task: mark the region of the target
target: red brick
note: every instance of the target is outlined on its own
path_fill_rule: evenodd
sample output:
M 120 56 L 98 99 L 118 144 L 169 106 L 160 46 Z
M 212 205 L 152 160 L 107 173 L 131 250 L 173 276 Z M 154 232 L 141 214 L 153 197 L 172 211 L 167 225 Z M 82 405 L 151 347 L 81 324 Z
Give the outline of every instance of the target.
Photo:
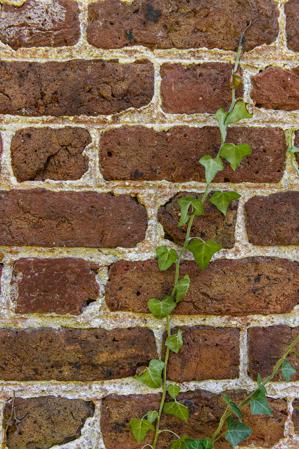
M 91 143 L 91 138 L 89 132 L 83 128 L 75 128 L 69 127 L 58 129 L 46 127 L 42 128 L 25 128 L 17 131 L 12 140 L 11 147 L 11 155 L 13 172 L 18 181 L 43 180 L 49 179 L 58 180 L 73 180 L 80 179 L 88 169 L 88 158 L 83 153 L 87 145 Z
M 299 303 L 299 264 L 286 259 L 257 257 L 239 259 L 222 259 L 212 262 L 205 271 L 200 272 L 194 262 L 186 262 L 181 265 L 181 275 L 189 274 L 191 280 L 189 292 L 182 302 L 178 306 L 174 314 L 191 315 L 201 314 L 212 315 L 238 315 L 288 313 Z M 134 262 L 126 261 L 119 261 L 110 267 L 105 299 L 110 311 L 126 311 L 138 313 L 149 313 L 147 306 L 148 298 L 161 298 L 169 293 L 173 284 L 174 268 L 164 272 L 159 271 L 156 260 Z
M 293 412 L 292 416 L 295 429 L 295 431 L 298 435 L 299 431 L 299 399 L 295 399 L 293 405 Z
M 219 129 L 214 127 L 207 127 L 199 128 L 183 126 L 173 127 L 163 131 L 157 131 L 152 128 L 140 126 L 126 126 L 105 131 L 101 137 L 99 154 L 101 171 L 106 180 L 166 180 L 171 182 L 204 181 L 204 169 L 198 162 L 201 156 L 207 154 L 216 155 L 220 145 Z M 253 152 L 252 156 L 244 159 L 237 171 L 233 171 L 227 163 L 225 170 L 216 177 L 215 182 L 278 182 L 281 178 L 284 170 L 286 152 L 287 148 L 283 131 L 278 128 L 230 128 L 228 134 L 228 141 L 238 144 L 247 143 L 251 145 Z
M 266 246 L 279 245 L 295 245 L 299 244 L 299 191 L 289 191 L 274 194 L 267 196 L 257 196 L 250 199 L 245 205 L 247 231 L 249 242 L 256 245 Z
M 299 67 L 289 70 L 277 67 L 269 67 L 252 78 L 252 89 L 251 96 L 256 106 L 268 109 L 277 109 L 290 111 L 299 109 Z
M 264 43 L 269 44 L 274 41 L 278 33 L 278 12 L 273 0 L 256 0 L 253 6 L 245 0 L 203 0 L 200 4 L 195 0 L 173 0 L 166 2 L 162 0 L 136 0 L 129 4 L 116 0 L 107 0 L 93 3 L 89 5 L 89 23 L 87 31 L 88 42 L 100 48 L 118 48 L 135 45 L 141 45 L 151 48 L 196 48 L 200 47 L 211 48 L 219 48 L 227 50 L 235 50 L 238 44 L 240 34 L 252 19 L 254 23 L 246 35 L 246 49 L 249 50 Z
M 66 381 L 97 381 L 118 378 L 123 378 L 134 375 L 139 367 L 146 366 L 151 359 L 157 357 L 154 335 L 150 330 L 143 328 L 118 329 L 110 331 L 102 329 L 59 329 L 44 328 L 22 330 L 4 329 L 0 330 L 0 357 L 1 361 L 0 380 L 33 381 L 49 380 Z
M 89 60 L 73 60 L 64 62 L 49 61 L 44 63 L 30 62 L 0 62 L 0 114 L 12 114 L 24 116 L 66 116 L 79 115 L 96 116 L 100 114 L 111 114 L 118 113 L 129 108 L 139 108 L 148 104 L 152 100 L 154 76 L 152 63 L 145 60 L 125 64 L 117 61 Z
M 298 328 L 293 328 L 283 325 L 264 327 L 258 327 L 250 328 L 248 332 L 249 356 L 249 367 L 248 372 L 251 377 L 255 378 L 259 374 L 264 377 L 270 375 L 276 362 L 283 356 L 288 347 L 297 336 L 298 334 Z M 299 361 L 298 352 L 289 356 L 290 362 L 296 367 L 297 372 L 293 380 L 299 380 Z M 276 376 L 275 380 L 282 379 L 282 376 Z
M 162 81 L 161 86 L 162 106 L 164 111 L 168 113 L 179 113 L 183 114 L 202 113 L 214 113 L 218 108 L 222 107 L 227 108 L 231 101 L 231 93 L 230 82 L 232 67 L 230 64 L 220 63 L 208 63 L 185 65 L 167 63 L 162 65 L 161 72 Z M 238 95 L 243 93 L 239 90 Z
M 96 264 L 79 259 L 69 258 L 63 258 L 59 259 L 20 259 L 15 262 L 13 269 L 12 285 L 16 288 L 16 313 L 45 313 L 68 314 L 79 315 L 86 306 L 97 299 L 99 292 L 99 288 L 95 277 L 98 267 Z
M 285 5 L 286 20 L 287 42 L 290 49 L 295 51 L 299 51 L 299 32 L 298 28 L 299 16 L 299 0 L 289 0 Z
M 94 403 L 76 399 L 68 399 L 50 396 L 44 396 L 30 399 L 15 398 L 6 403 L 4 410 L 4 423 L 6 446 L 10 449 L 49 449 L 53 446 L 62 444 L 76 439 L 80 437 L 82 428 L 88 418 L 92 417 L 94 413 Z
M 0 245 L 60 247 L 115 247 L 119 246 L 132 247 L 144 239 L 147 224 L 146 209 L 128 195 L 115 196 L 109 193 L 83 192 L 54 192 L 38 189 L 33 190 L 16 190 L 0 192 Z
M 79 39 L 80 34 L 79 13 L 77 2 L 72 0 L 45 0 L 41 1 L 37 0 L 27 0 L 22 7 L 18 8 L 6 5 L 1 5 L 0 40 L 5 44 L 9 45 L 15 50 L 22 47 L 57 47 L 74 45 Z

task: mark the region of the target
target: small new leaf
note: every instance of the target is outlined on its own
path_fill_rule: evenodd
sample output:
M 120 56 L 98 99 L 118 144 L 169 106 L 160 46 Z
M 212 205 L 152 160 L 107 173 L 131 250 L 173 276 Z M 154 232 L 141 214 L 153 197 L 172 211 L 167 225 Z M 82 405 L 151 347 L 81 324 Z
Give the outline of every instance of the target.
M 177 254 L 175 250 L 171 248 L 165 246 L 161 246 L 156 249 L 156 253 L 158 262 L 158 264 L 160 271 L 165 271 L 169 268 L 176 262 L 177 258 Z
M 170 448 L 171 449 L 187 449 L 186 445 L 185 444 L 186 438 L 184 437 L 181 438 L 172 442 Z
M 229 113 L 225 112 L 223 108 L 219 109 L 218 109 L 215 115 L 215 118 L 218 123 L 221 135 L 221 138 L 222 142 L 225 142 L 227 134 L 227 126 L 225 125 L 225 121 L 228 114 Z
M 178 353 L 183 345 L 183 342 L 182 331 L 179 330 L 177 333 L 173 334 L 169 337 L 166 340 L 165 344 L 172 352 L 177 353 Z
M 270 407 L 264 391 L 260 389 L 259 388 L 250 401 L 250 408 L 252 415 L 265 415 L 269 416 L 272 415 L 272 411 Z
M 200 216 L 204 214 L 204 208 L 201 199 L 195 198 L 191 196 L 186 196 L 179 199 L 178 203 L 180 207 L 180 219 L 178 225 L 180 227 L 186 224 L 187 224 L 188 220 L 189 220 L 190 216 L 189 214 L 194 213 L 195 216 Z
M 170 396 L 173 400 L 175 400 L 180 392 L 181 391 L 179 386 L 175 384 L 169 384 L 167 388 L 167 391 Z
M 293 146 L 291 147 L 290 147 L 288 151 L 293 154 L 298 153 L 299 151 L 299 147 Z
M 180 302 L 186 295 L 189 289 L 190 283 L 190 278 L 188 274 L 185 275 L 185 276 L 178 280 L 178 281 L 175 286 L 175 294 L 176 302 Z
M 285 360 L 282 365 L 281 370 L 282 376 L 285 381 L 291 381 L 297 371 L 296 370 L 289 361 Z
M 158 416 L 159 416 L 157 411 L 153 410 L 154 411 L 149 411 L 146 416 L 147 417 L 147 421 L 151 423 L 152 424 L 157 420 Z
M 189 417 L 189 412 L 188 408 L 184 405 L 176 401 L 171 401 L 173 402 L 168 402 L 164 404 L 163 412 L 166 414 L 177 417 L 179 419 L 185 422 L 187 422 Z
M 233 414 L 241 421 L 242 421 L 242 413 L 240 409 L 237 404 L 232 401 L 225 393 L 223 396 L 223 398 L 224 400 L 230 409 Z
M 171 312 L 175 309 L 177 304 L 176 303 L 172 298 L 171 296 L 168 296 L 161 300 L 153 298 L 151 298 L 148 302 L 148 308 L 152 314 L 155 318 L 162 319 L 166 317 L 171 314 Z
M 226 118 L 225 120 L 225 124 L 226 126 L 239 122 L 240 120 L 252 118 L 253 114 L 249 113 L 248 109 L 247 108 L 247 104 L 242 100 L 238 100 L 235 105 L 233 109 L 230 113 L 228 113 Z
M 232 201 L 236 200 L 240 198 L 240 195 L 236 192 L 230 191 L 232 192 L 214 192 L 210 199 L 209 200 L 212 204 L 216 206 L 219 211 L 223 213 L 225 217 L 228 209 L 228 208 Z
M 129 423 L 131 431 L 131 432 L 137 443 L 142 443 L 145 439 L 149 431 L 154 431 L 154 425 L 147 420 L 143 419 L 132 418 Z
M 231 445 L 233 447 L 237 446 L 240 443 L 249 437 L 252 433 L 252 429 L 247 426 L 238 420 L 236 420 L 230 417 L 227 421 L 227 426 L 228 430 L 225 434 L 225 438 Z
M 186 449 L 213 449 L 213 443 L 211 439 L 207 438 L 205 439 L 186 439 L 185 441 L 185 445 Z
M 205 242 L 197 238 L 193 238 L 189 243 L 187 248 L 193 255 L 198 267 L 202 270 L 206 269 L 214 254 L 220 250 L 221 246 L 216 242 L 212 240 Z
M 205 178 L 207 183 L 210 184 L 213 180 L 219 171 L 220 172 L 224 168 L 223 164 L 221 160 L 222 159 L 213 158 L 209 155 L 204 155 L 199 161 L 199 162 L 205 169 Z
M 137 380 L 151 388 L 158 388 L 161 386 L 162 382 L 162 372 L 164 368 L 164 363 L 163 361 L 154 359 L 150 361 L 149 365 L 145 370 L 144 372 L 135 376 Z
M 246 144 L 234 145 L 236 144 L 224 144 L 221 148 L 220 153 L 221 157 L 222 157 L 230 163 L 231 168 L 235 171 L 239 166 L 241 162 L 244 158 L 252 153 L 252 149 L 251 149 L 250 145 Z

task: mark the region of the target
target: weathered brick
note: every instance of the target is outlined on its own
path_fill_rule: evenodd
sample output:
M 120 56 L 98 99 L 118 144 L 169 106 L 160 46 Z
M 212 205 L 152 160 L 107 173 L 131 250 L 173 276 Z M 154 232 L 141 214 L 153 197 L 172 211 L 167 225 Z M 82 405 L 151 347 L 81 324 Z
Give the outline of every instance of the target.
M 80 179 L 88 169 L 88 158 L 82 153 L 91 140 L 89 132 L 83 128 L 77 128 L 67 127 L 59 129 L 46 127 L 44 128 L 24 128 L 16 132 L 11 143 L 11 158 L 13 171 L 18 181 L 47 180 L 45 179 L 62 180 L 73 180 Z
M 47 62 L 43 63 L 31 62 L 0 62 L 0 114 L 14 114 L 24 116 L 40 116 L 44 115 L 63 116 L 82 115 L 95 116 L 101 114 L 110 114 L 117 113 L 132 107 L 139 108 L 146 105 L 151 101 L 153 94 L 153 65 L 148 61 L 144 60 L 133 63 L 121 63 L 117 61 L 89 60 L 73 60 L 64 62 Z
M 204 0 L 200 4 L 195 0 L 173 0 L 166 2 L 162 0 L 136 0 L 131 3 L 127 4 L 117 0 L 108 0 L 93 3 L 89 5 L 89 23 L 87 31 L 88 42 L 100 48 L 118 48 L 135 45 L 141 45 L 151 48 L 196 48 L 200 47 L 213 48 L 219 48 L 227 50 L 235 50 L 238 44 L 240 34 L 252 19 L 254 23 L 246 35 L 246 49 L 249 50 L 262 44 L 269 44 L 274 41 L 278 33 L 278 12 L 273 0 L 257 0 L 253 7 L 248 1 L 224 0 Z
M 134 375 L 138 367 L 147 365 L 150 360 L 156 357 L 156 348 L 154 336 L 150 330 L 143 328 L 118 329 L 110 331 L 102 329 L 63 329 L 57 330 L 50 328 L 20 330 L 4 329 L 0 330 L 0 380 L 32 381 L 45 380 L 70 381 L 89 381 L 106 380 L 116 378 L 122 378 Z
M 290 191 L 277 193 L 267 196 L 257 196 L 252 198 L 245 204 L 247 232 L 250 243 L 263 246 L 282 245 L 295 245 L 299 244 L 299 191 Z
M 227 379 L 239 377 L 239 330 L 231 328 L 218 328 L 198 326 L 192 327 L 181 327 L 184 343 L 183 347 L 178 354 L 171 353 L 168 368 L 168 376 L 170 380 L 179 382 L 212 379 Z M 174 332 L 179 329 L 173 329 Z
M 250 328 L 248 332 L 249 356 L 249 365 L 248 372 L 251 377 L 255 378 L 259 374 L 264 377 L 271 374 L 275 364 L 279 360 L 286 350 L 287 348 L 298 335 L 298 328 L 293 328 L 283 325 L 264 327 L 258 327 Z M 298 353 L 294 353 L 288 357 L 291 362 L 296 368 L 297 372 L 293 379 L 298 381 L 299 377 L 299 360 Z M 276 376 L 275 380 L 279 380 L 279 376 Z
M 298 28 L 299 16 L 299 0 L 289 0 L 285 5 L 286 20 L 287 42 L 289 48 L 295 51 L 299 51 L 299 32 Z
M 200 217 L 196 217 L 190 234 L 194 237 L 197 236 L 204 239 L 215 239 L 225 248 L 230 248 L 234 246 L 235 240 L 234 234 L 235 230 L 238 201 L 233 201 L 228 211 L 226 217 L 220 212 L 211 203 L 207 202 L 205 206 L 205 215 Z M 182 243 L 185 238 L 186 229 L 178 227 L 180 209 L 178 203 L 178 199 L 190 193 L 182 192 L 184 193 L 179 193 L 172 198 L 164 205 L 160 207 L 158 215 L 159 220 L 163 227 L 165 232 L 165 237 L 177 243 Z M 190 194 L 194 197 L 199 197 L 200 195 L 196 194 Z
M 164 111 L 170 113 L 183 113 L 187 114 L 198 113 L 214 113 L 218 108 L 222 107 L 227 108 L 231 101 L 231 92 L 230 83 L 232 67 L 230 64 L 222 63 L 207 63 L 186 65 L 166 63 L 162 65 L 161 72 L 162 81 L 161 86 L 162 106 Z M 243 94 L 239 88 L 238 95 Z
M 0 192 L 0 245 L 30 246 L 95 247 L 114 247 L 119 246 L 132 247 L 144 239 L 147 224 L 146 209 L 128 195 L 115 196 L 109 193 L 83 192 L 55 192 L 39 189 L 33 190 L 16 190 Z
M 106 180 L 166 180 L 171 182 L 204 181 L 204 169 L 197 161 L 205 154 L 216 155 L 220 145 L 219 129 L 215 127 L 207 127 L 199 128 L 183 126 L 174 127 L 161 131 L 141 126 L 127 126 L 108 130 L 101 136 L 99 153 L 101 171 Z M 281 178 L 285 167 L 286 145 L 284 134 L 280 128 L 230 128 L 228 134 L 228 140 L 236 144 L 247 143 L 251 145 L 253 151 L 252 156 L 244 159 L 237 171 L 233 171 L 228 164 L 225 164 L 225 170 L 216 176 L 215 182 L 278 182 Z
M 0 40 L 5 44 L 9 45 L 15 50 L 21 47 L 57 47 L 74 45 L 78 40 L 80 35 L 79 12 L 77 2 L 72 0 L 45 0 L 41 1 L 35 0 L 27 0 L 22 7 L 18 8 L 6 5 L 1 5 Z
M 175 313 L 184 315 L 193 314 L 238 315 L 288 313 L 299 303 L 299 264 L 286 259 L 258 257 L 239 259 L 222 259 L 212 262 L 205 271 L 200 272 L 194 262 L 184 262 L 181 266 L 181 275 L 189 274 L 191 279 L 190 288 L 187 295 L 177 308 Z M 174 268 L 162 273 L 158 268 L 155 260 L 133 262 L 127 261 L 118 261 L 110 267 L 109 278 L 106 288 L 106 303 L 111 311 L 127 311 L 139 313 L 148 313 L 147 303 L 150 298 L 161 298 L 170 292 L 173 284 Z
M 78 315 L 91 302 L 95 301 L 98 298 L 99 288 L 95 277 L 98 266 L 95 264 L 84 260 L 72 258 L 62 258 L 58 259 L 20 259 L 16 261 L 13 267 L 12 285 L 16 288 L 16 313 L 45 313 L 68 314 Z
M 293 412 L 292 416 L 295 429 L 295 431 L 298 435 L 299 431 L 299 399 L 295 399 L 293 405 Z
M 101 425 L 106 449 L 114 449 L 118 447 L 124 449 L 140 449 L 140 445 L 135 442 L 131 436 L 128 424 L 131 418 L 144 416 L 148 410 L 157 410 L 159 406 L 159 395 L 148 395 L 144 396 L 138 395 L 121 396 L 111 395 L 103 400 L 101 419 Z M 184 403 L 189 409 L 190 417 L 187 424 L 173 417 L 162 415 L 161 427 L 169 429 L 181 435 L 188 435 L 194 438 L 203 438 L 212 435 L 216 429 L 220 418 L 224 411 L 225 405 L 222 396 L 203 390 L 198 390 L 181 394 L 178 399 Z M 270 448 L 278 442 L 284 436 L 284 425 L 287 418 L 287 404 L 285 400 L 277 400 L 269 399 L 273 412 L 273 416 L 252 416 L 247 408 L 244 412 L 245 416 L 244 420 L 253 430 L 252 436 L 241 444 L 241 447 L 253 444 L 259 447 Z M 158 449 L 168 449 L 173 438 L 165 433 L 160 435 Z M 242 391 L 227 391 L 226 393 L 234 400 L 238 402 L 243 399 L 246 393 Z M 227 442 L 222 439 L 217 444 L 217 449 L 229 449 L 230 447 Z M 152 434 L 146 440 L 144 444 L 151 442 Z
M 279 109 L 288 111 L 297 110 L 299 109 L 299 67 L 289 70 L 277 67 L 269 67 L 252 78 L 252 88 L 251 95 L 254 102 L 257 107 L 262 107 L 268 109 Z
M 93 403 L 82 400 L 74 399 L 68 399 L 50 396 L 44 396 L 30 399 L 15 398 L 6 403 L 4 411 L 4 423 L 6 446 L 10 449 L 48 449 L 55 445 L 59 445 L 76 439 L 80 437 L 82 428 L 87 418 L 92 417 L 94 413 L 94 407 Z

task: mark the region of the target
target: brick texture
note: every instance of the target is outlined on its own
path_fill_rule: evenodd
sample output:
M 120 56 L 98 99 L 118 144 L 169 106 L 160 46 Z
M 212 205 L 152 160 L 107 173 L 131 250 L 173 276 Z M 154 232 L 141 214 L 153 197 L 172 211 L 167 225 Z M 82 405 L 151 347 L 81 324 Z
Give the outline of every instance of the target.
M 295 431 L 298 435 L 299 431 L 299 400 L 297 399 L 296 399 L 293 404 L 293 414 L 292 416 L 295 428 Z
M 298 28 L 299 12 L 299 0 L 290 0 L 285 4 L 286 21 L 287 39 L 287 43 L 289 48 L 294 51 L 299 51 L 299 32 Z

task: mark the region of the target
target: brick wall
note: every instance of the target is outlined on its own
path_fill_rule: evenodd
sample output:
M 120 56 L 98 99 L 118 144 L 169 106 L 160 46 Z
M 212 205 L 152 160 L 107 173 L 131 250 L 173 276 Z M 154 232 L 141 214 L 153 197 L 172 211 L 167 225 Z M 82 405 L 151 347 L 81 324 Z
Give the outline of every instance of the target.
M 183 271 L 191 273 L 191 291 L 178 308 L 172 324 L 182 329 L 187 346 L 170 360 L 169 378 L 183 383 L 183 398 L 190 408 L 191 418 L 188 429 L 174 418 L 166 418 L 170 427 L 199 437 L 212 431 L 223 409 L 220 393 L 231 389 L 237 399 L 243 390 L 252 388 L 256 373 L 268 374 L 278 356 L 299 329 L 299 278 L 298 255 L 299 233 L 299 183 L 285 142 L 290 130 L 299 128 L 299 0 L 243 0 L 137 0 L 131 1 L 108 0 L 27 0 L 23 7 L 0 6 L 0 122 L 1 146 L 0 239 L 1 253 L 0 368 L 0 438 L 11 449 L 63 448 L 68 449 L 140 449 L 130 437 L 127 425 L 130 417 L 157 407 L 159 397 L 130 378 L 160 352 L 164 326 L 147 314 L 146 302 L 150 296 L 164 294 L 172 283 L 172 272 L 159 273 L 154 259 L 155 247 L 162 242 L 175 245 L 183 239 L 176 225 L 178 216 L 177 197 L 183 192 L 202 192 L 204 175 L 197 161 L 205 153 L 215 154 L 220 138 L 211 114 L 229 102 L 229 77 L 238 38 L 249 20 L 255 21 L 248 34 L 242 69 L 245 90 L 238 92 L 253 107 L 254 119 L 229 130 L 231 141 L 251 143 L 254 152 L 235 173 L 228 166 L 216 180 L 218 188 L 235 188 L 242 196 L 230 209 L 226 219 L 212 206 L 195 224 L 194 233 L 218 239 L 225 248 L 204 273 L 199 273 L 191 260 L 183 263 Z M 255 435 L 249 443 L 261 448 L 297 449 L 299 445 L 299 384 L 273 383 L 268 389 L 274 416 L 250 418 Z M 299 368 L 299 357 L 294 355 L 293 363 Z M 160 449 L 168 447 L 165 439 Z

